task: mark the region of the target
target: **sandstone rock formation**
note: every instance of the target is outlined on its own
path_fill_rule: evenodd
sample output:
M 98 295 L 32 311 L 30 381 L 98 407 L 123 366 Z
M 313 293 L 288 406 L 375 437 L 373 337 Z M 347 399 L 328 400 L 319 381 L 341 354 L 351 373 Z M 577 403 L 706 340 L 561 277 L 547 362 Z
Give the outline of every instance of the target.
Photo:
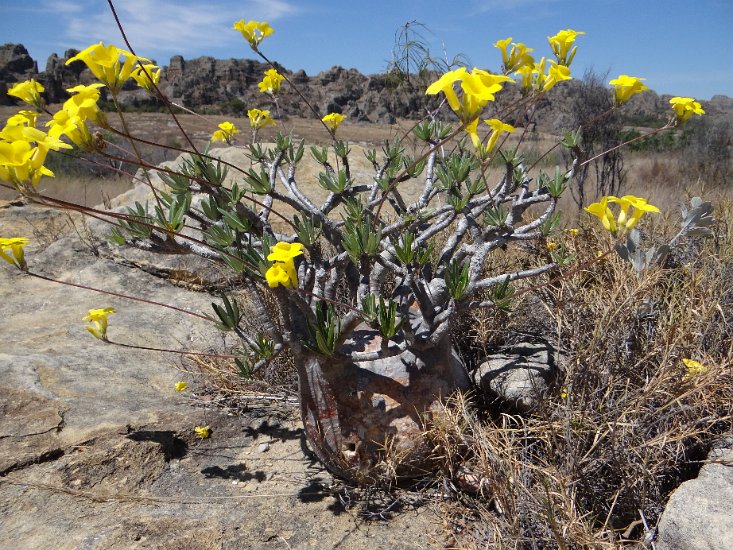
M 268 66 L 258 61 L 249 59 L 217 59 L 205 56 L 189 60 L 174 55 L 162 70 L 160 88 L 169 99 L 188 108 L 242 115 L 251 107 L 270 108 L 275 116 L 296 116 L 309 118 L 314 116 L 305 102 L 290 86 L 284 84 L 277 109 L 269 98 L 259 92 L 257 85 Z M 345 114 L 351 121 L 393 123 L 396 118 L 418 119 L 439 105 L 441 96 L 425 96 L 424 89 L 435 75 L 424 75 L 409 84 L 402 82 L 392 74 L 363 75 L 359 71 L 336 66 L 310 77 L 302 70 L 293 72 L 277 65 L 278 70 L 294 82 L 320 116 L 333 112 Z M 7 88 L 18 81 L 33 77 L 44 85 L 48 103 L 60 103 L 68 97 L 65 89 L 80 84 L 87 84 L 94 81 L 92 74 L 80 61 L 66 66 L 65 61 L 75 55 L 77 50 L 67 50 L 62 57 L 52 53 L 43 72 L 39 72 L 36 63 L 21 44 L 6 44 L 0 47 L 0 104 L 16 104 L 15 99 L 6 95 Z M 572 118 L 568 116 L 571 96 L 579 81 L 569 81 L 560 84 L 539 103 L 537 117 L 543 128 L 553 131 L 572 125 Z M 665 121 L 671 113 L 668 102 L 669 97 L 648 92 L 634 97 L 624 109 L 629 119 Z M 157 101 L 139 89 L 130 81 L 122 91 L 120 101 L 131 108 L 154 109 L 162 107 Z M 733 100 L 724 96 L 717 96 L 703 105 L 710 115 L 733 117 Z M 519 99 L 519 91 L 511 90 L 499 97 L 498 106 L 511 103 Z M 523 120 L 508 120 L 515 124 L 521 124 Z
M 160 88 L 169 99 L 188 108 L 209 109 L 240 114 L 253 107 L 270 108 L 275 116 L 313 116 L 302 98 L 285 84 L 277 110 L 256 87 L 268 65 L 254 60 L 244 59 L 217 60 L 211 57 L 201 57 L 187 61 L 182 56 L 174 56 L 162 71 Z M 303 71 L 291 72 L 278 65 L 278 71 L 290 77 L 321 116 L 331 112 L 338 112 L 346 115 L 353 121 L 393 123 L 396 117 L 409 117 L 422 116 L 431 105 L 434 109 L 438 104 L 438 98 L 425 96 L 422 88 L 398 89 L 389 83 L 384 75 L 363 75 L 356 70 L 334 67 L 310 77 Z M 67 50 L 61 58 L 54 53 L 48 59 L 45 70 L 39 73 L 36 65 L 22 45 L 6 44 L 0 51 L 0 81 L 7 86 L 0 89 L 0 104 L 16 104 L 15 100 L 4 93 L 9 85 L 31 77 L 35 78 L 46 87 L 45 97 L 49 103 L 60 103 L 69 96 L 64 90 L 79 84 L 89 84 L 95 79 L 80 61 L 67 66 L 64 62 L 76 54 L 77 50 Z M 156 106 L 156 100 L 137 89 L 133 82 L 128 82 L 121 95 L 121 102 L 135 108 Z
M 32 59 L 23 45 L 17 44 L 5 44 L 0 46 L 0 105 L 11 105 L 15 103 L 15 99 L 7 95 L 7 90 L 14 83 L 35 76 L 38 72 L 38 68 L 36 62 Z

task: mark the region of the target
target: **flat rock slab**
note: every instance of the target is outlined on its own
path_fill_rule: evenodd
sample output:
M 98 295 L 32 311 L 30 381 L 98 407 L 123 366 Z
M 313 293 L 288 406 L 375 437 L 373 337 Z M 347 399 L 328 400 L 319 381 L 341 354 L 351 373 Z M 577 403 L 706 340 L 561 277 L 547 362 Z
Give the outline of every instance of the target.
M 329 489 L 332 479 L 304 448 L 301 425 L 293 408 L 259 408 L 237 416 L 203 406 L 202 396 L 195 396 L 196 379 L 175 369 L 181 362 L 175 355 L 127 349 L 98 342 L 84 330 L 81 318 L 91 308 L 115 307 L 118 313 L 110 317 L 110 339 L 140 345 L 200 351 L 221 351 L 223 337 L 210 323 L 165 309 L 35 279 L 5 265 L 0 267 L 0 335 L 0 525 L 3 535 L 0 548 L 26 549 L 237 548 L 427 548 L 439 545 L 442 522 L 430 507 L 399 515 L 389 522 L 367 523 L 343 508 Z M 206 313 L 213 296 L 181 289 L 155 276 L 96 255 L 71 231 L 42 244 L 34 232 L 43 232 L 52 216 L 33 206 L 0 205 L 0 235 L 32 238 L 25 255 L 32 270 L 56 278 L 134 295 Z M 203 440 L 194 435 L 193 426 L 211 425 L 213 437 Z M 195 390 L 177 394 L 172 386 L 183 377 Z

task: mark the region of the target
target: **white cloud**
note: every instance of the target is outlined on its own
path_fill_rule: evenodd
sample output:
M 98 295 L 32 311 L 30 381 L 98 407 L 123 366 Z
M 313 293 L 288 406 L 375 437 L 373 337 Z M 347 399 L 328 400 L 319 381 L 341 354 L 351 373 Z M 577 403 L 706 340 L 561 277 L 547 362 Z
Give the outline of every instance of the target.
M 84 8 L 79 2 L 60 0 L 61 1 L 45 2 L 44 9 L 46 12 L 51 11 L 63 15 L 79 13 L 83 12 Z
M 234 45 L 242 40 L 242 36 L 231 29 L 234 21 L 244 18 L 271 22 L 297 12 L 297 7 L 283 0 L 262 0 L 215 2 L 204 3 L 199 0 L 186 0 L 175 2 L 167 0 L 117 0 L 115 7 L 128 39 L 137 54 L 147 57 L 176 54 L 188 54 L 211 50 L 216 47 Z M 124 47 L 124 43 L 111 12 L 106 4 L 96 0 L 83 5 L 79 0 L 75 3 L 82 9 L 76 12 L 69 9 L 65 2 L 48 2 L 48 9 L 57 11 L 65 31 L 65 35 L 81 47 L 100 41 Z M 162 63 L 167 59 L 156 59 Z

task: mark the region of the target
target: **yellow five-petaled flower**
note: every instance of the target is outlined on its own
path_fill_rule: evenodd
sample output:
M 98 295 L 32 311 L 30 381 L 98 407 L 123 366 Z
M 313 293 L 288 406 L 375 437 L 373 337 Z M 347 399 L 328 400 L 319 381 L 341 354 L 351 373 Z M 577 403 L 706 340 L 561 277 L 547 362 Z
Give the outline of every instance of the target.
M 161 73 L 161 68 L 153 64 L 143 64 L 131 73 L 132 78 L 136 81 L 139 86 L 151 93 L 155 94 L 155 88 L 159 82 Z
M 233 26 L 234 30 L 238 30 L 248 42 L 252 48 L 256 50 L 260 42 L 266 37 L 273 33 L 272 27 L 266 22 L 251 21 L 245 22 L 242 18 L 242 20 L 235 22 Z
M 78 116 L 83 121 L 89 121 L 93 123 L 98 123 L 103 122 L 99 108 L 97 104 L 100 98 L 100 90 L 104 85 L 100 83 L 93 83 L 87 86 L 79 85 L 65 90 L 73 95 L 64 103 L 62 109 L 67 112 L 70 116 Z
M 12 265 L 16 266 L 20 269 L 25 269 L 26 265 L 24 257 L 24 252 L 23 248 L 30 242 L 27 238 L 19 237 L 13 238 L 0 238 L 0 258 Z
M 298 284 L 297 274 L 294 263 L 294 258 L 303 254 L 303 245 L 300 243 L 288 243 L 282 241 L 271 247 L 271 252 L 266 258 L 273 263 L 265 274 L 266 281 L 272 289 L 281 285 L 287 288 L 295 288 Z
M 513 133 L 515 129 L 512 125 L 504 123 L 498 119 L 487 119 L 483 121 L 492 129 L 486 144 L 483 145 L 478 135 L 477 130 L 478 119 L 476 119 L 466 126 L 466 131 L 469 135 L 475 148 L 482 158 L 487 157 L 494 149 L 500 137 L 503 133 Z
M 534 58 L 528 53 L 534 50 L 521 43 L 512 43 L 512 38 L 510 38 L 498 41 L 492 45 L 502 52 L 502 60 L 504 71 L 507 73 L 514 71 L 524 66 L 533 66 L 534 62 Z M 511 50 L 507 50 L 511 42 Z
M 708 367 L 699 362 L 698 361 L 686 358 L 682 358 L 683 363 L 687 369 L 687 373 L 685 374 L 684 379 L 687 380 L 693 377 L 701 375 L 705 373 L 709 370 Z
M 683 123 L 689 119 L 694 114 L 700 116 L 706 113 L 705 112 L 700 103 L 693 98 L 685 97 L 674 97 L 670 99 L 670 104 L 671 104 L 679 122 Z
M 602 197 L 600 201 L 589 205 L 585 210 L 600 219 L 605 229 L 616 235 L 619 227 L 625 230 L 631 230 L 636 226 L 642 216 L 648 212 L 657 213 L 661 212 L 658 208 L 648 203 L 646 199 L 631 195 L 627 195 L 622 197 L 608 196 Z M 607 204 L 614 203 L 619 204 L 620 210 L 618 217 L 615 219 L 613 213 Z M 629 209 L 633 207 L 633 212 L 629 216 Z
M 615 104 L 618 106 L 625 102 L 634 95 L 649 89 L 649 88 L 641 82 L 645 79 L 622 74 L 617 78 L 610 81 L 609 84 L 614 86 L 614 96 Z
M 38 108 L 43 109 L 43 101 L 40 94 L 44 91 L 44 87 L 33 79 L 32 78 L 26 81 L 20 82 L 11 87 L 7 92 L 8 95 L 17 97 L 26 103 Z
M 270 69 L 265 71 L 263 79 L 258 85 L 260 92 L 273 95 L 280 91 L 281 83 L 285 78 L 275 69 Z
M 218 125 L 219 130 L 215 131 L 212 135 L 211 140 L 212 142 L 221 141 L 226 143 L 231 144 L 233 136 L 240 132 L 233 123 L 226 121 L 228 122 L 223 122 Z
M 136 56 L 111 44 L 109 45 L 100 42 L 90 46 L 69 59 L 66 63 L 67 65 L 75 61 L 83 61 L 98 80 L 107 86 L 113 95 L 117 93 L 132 74 L 140 62 L 149 62 L 149 59 Z
M 582 31 L 577 31 L 569 29 L 559 31 L 555 36 L 548 37 L 548 41 L 559 65 L 570 66 L 575 56 L 577 49 L 573 45 L 577 36 L 587 34 Z
M 247 112 L 250 123 L 253 129 L 258 130 L 268 125 L 276 125 L 275 121 L 270 117 L 270 110 L 262 110 L 254 108 L 249 110 Z
M 202 439 L 206 439 L 210 437 L 212 433 L 212 429 L 208 426 L 195 426 L 194 430 L 197 436 Z
M 53 176 L 53 172 L 43 165 L 49 150 L 71 149 L 72 147 L 54 136 L 34 127 L 37 117 L 26 110 L 10 118 L 0 132 L 0 180 L 7 181 L 19 188 L 30 183 L 36 187 L 42 176 Z
M 106 335 L 108 323 L 108 315 L 116 313 L 115 312 L 114 308 L 102 308 L 100 309 L 93 309 L 88 311 L 88 315 L 83 318 L 83 320 L 91 323 L 91 326 L 84 326 L 92 335 L 101 340 L 107 341 Z
M 331 132 L 335 132 L 338 127 L 343 121 L 346 117 L 344 115 L 337 113 L 329 113 L 322 118 L 322 120 L 327 126 Z
M 493 74 L 483 70 L 475 68 L 469 73 L 463 66 L 455 70 L 446 72 L 426 89 L 426 95 L 434 95 L 443 92 L 450 107 L 464 124 L 470 124 L 479 116 L 488 102 L 495 100 L 495 94 L 502 90 L 504 82 L 514 82 L 509 76 Z M 460 82 L 463 93 L 460 100 L 453 87 L 456 82 Z

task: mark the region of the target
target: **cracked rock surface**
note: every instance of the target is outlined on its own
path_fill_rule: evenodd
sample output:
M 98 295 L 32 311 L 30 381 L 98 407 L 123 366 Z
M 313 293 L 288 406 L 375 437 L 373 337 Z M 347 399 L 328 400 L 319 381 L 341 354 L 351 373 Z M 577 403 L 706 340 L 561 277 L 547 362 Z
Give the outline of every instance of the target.
M 297 411 L 291 408 L 257 408 L 238 416 L 203 406 L 193 392 L 175 393 L 174 382 L 187 376 L 177 370 L 177 356 L 107 345 L 89 336 L 80 320 L 91 308 L 114 307 L 118 312 L 110 318 L 109 336 L 113 340 L 147 346 L 204 351 L 221 350 L 222 337 L 211 324 L 172 311 L 36 279 L 4 265 L 0 270 L 0 336 L 0 508 L 1 548 L 15 549 L 256 548 L 429 548 L 438 545 L 441 521 L 429 506 L 397 516 L 389 522 L 365 523 L 352 511 L 344 511 L 328 489 L 333 479 L 304 451 Z M 95 254 L 71 230 L 44 241 L 37 236 L 57 214 L 39 208 L 0 203 L 0 235 L 32 238 L 25 255 L 32 270 L 50 277 L 139 296 L 201 312 L 209 311 L 211 295 L 186 290 L 145 272 Z M 192 427 L 210 425 L 214 433 L 210 439 L 197 439 Z

